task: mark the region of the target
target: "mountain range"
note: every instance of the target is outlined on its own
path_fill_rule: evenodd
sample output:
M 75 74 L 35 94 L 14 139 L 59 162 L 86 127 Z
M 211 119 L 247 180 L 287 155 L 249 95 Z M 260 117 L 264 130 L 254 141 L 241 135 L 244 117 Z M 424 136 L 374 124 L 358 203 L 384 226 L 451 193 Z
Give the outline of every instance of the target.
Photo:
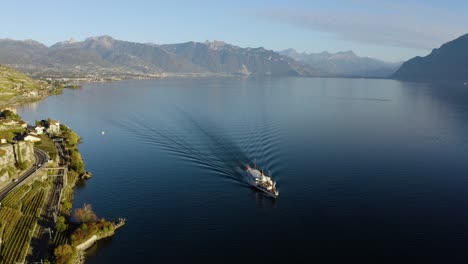
M 367 57 L 361 57 L 350 51 L 331 53 L 327 52 L 317 53 L 300 53 L 292 49 L 277 52 L 263 48 L 243 48 L 220 41 L 192 42 L 159 45 L 150 43 L 140 43 L 118 40 L 108 36 L 91 37 L 81 41 L 71 40 L 57 43 L 49 47 L 35 40 L 23 40 L 0 39 L 0 64 L 23 71 L 34 77 L 82 77 L 91 75 L 96 76 L 144 76 L 155 77 L 167 75 L 228 75 L 251 76 L 293 76 L 326 77 L 365 77 L 390 78 L 413 81 L 439 81 L 468 80 L 468 33 L 435 49 L 427 57 L 416 57 L 404 63 L 390 63 Z
M 334 53 L 330 53 L 326 51 L 319 53 L 300 53 L 293 49 L 288 49 L 278 52 L 281 54 L 317 68 L 333 76 L 348 77 L 376 77 L 385 78 L 390 76 L 400 67 L 401 63 L 391 63 L 367 57 L 362 57 L 358 56 L 352 51 L 347 51 Z
M 439 48 L 433 50 L 427 57 L 416 57 L 405 62 L 392 77 L 399 80 L 418 81 L 455 81 L 468 82 L 468 34 L 465 35 L 444 44 Z
M 138 43 L 118 40 L 108 36 L 90 37 L 83 41 L 71 41 L 60 42 L 48 47 L 38 42 L 31 40 L 22 41 L 6 39 L 0 40 L 0 63 L 26 72 L 34 76 L 60 75 L 67 76 L 77 76 L 91 73 L 104 74 L 127 74 L 131 75 L 160 74 L 203 74 L 226 75 L 263 75 L 286 76 L 322 76 L 326 74 L 321 70 L 295 60 L 291 58 L 263 48 L 243 48 L 217 41 L 204 43 L 192 42 L 162 45 Z

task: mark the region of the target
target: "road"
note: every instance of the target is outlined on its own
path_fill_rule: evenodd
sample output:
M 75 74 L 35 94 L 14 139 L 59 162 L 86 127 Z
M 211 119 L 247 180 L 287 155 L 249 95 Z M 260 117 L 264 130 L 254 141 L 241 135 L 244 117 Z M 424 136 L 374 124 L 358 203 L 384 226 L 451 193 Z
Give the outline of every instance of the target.
M 1 201 L 13 190 L 17 187 L 21 186 L 30 176 L 34 175 L 37 169 L 43 165 L 48 161 L 48 155 L 43 151 L 36 148 L 35 147 L 34 152 L 34 153 L 36 160 L 32 167 L 26 171 L 20 176 L 17 179 L 19 180 L 16 182 L 12 182 L 0 190 L 0 201 Z

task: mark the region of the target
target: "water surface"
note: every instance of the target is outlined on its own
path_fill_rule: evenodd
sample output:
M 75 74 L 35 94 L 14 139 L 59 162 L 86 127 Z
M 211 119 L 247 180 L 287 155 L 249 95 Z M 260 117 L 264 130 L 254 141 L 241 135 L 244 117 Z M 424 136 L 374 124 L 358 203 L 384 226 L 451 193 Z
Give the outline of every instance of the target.
M 127 225 L 112 238 L 98 243 L 89 253 L 87 263 L 192 262 L 199 259 L 219 262 L 236 259 L 265 262 L 285 257 L 301 256 L 322 263 L 335 258 L 379 261 L 383 258 L 429 260 L 466 257 L 468 250 L 468 121 L 468 90 L 458 87 L 405 83 L 389 80 L 305 78 L 253 79 L 220 78 L 145 80 L 85 85 L 82 90 L 66 90 L 63 94 L 20 108 L 19 113 L 28 121 L 49 117 L 58 119 L 76 130 L 84 138 L 80 148 L 88 169 L 93 172 L 93 178 L 76 191 L 75 206 L 91 202 L 98 215 L 108 218 L 127 217 Z M 258 166 L 271 172 L 279 187 L 281 197 L 275 202 L 245 185 L 242 174 L 246 162 L 252 165 L 255 159 Z

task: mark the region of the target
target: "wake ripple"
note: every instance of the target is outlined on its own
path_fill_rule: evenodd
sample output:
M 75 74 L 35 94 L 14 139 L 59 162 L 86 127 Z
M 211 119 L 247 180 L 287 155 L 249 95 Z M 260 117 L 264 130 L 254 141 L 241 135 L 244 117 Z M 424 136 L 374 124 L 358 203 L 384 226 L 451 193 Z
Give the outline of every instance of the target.
M 154 127 L 137 117 L 131 117 L 127 120 L 111 121 L 113 125 L 132 135 L 137 141 L 162 150 L 175 157 L 189 163 L 195 167 L 203 169 L 233 180 L 242 185 L 248 186 L 243 174 L 246 164 L 253 164 L 254 159 L 258 165 L 266 170 L 274 169 L 278 165 L 279 135 L 274 124 L 268 123 L 243 124 L 237 129 L 229 131 L 240 144 L 239 145 L 229 138 L 214 124 L 206 121 L 202 124 L 193 118 L 190 114 L 179 111 L 179 118 L 173 118 L 176 122 L 177 129 L 171 129 L 158 123 L 158 127 Z M 183 131 L 185 135 L 178 134 L 174 131 Z

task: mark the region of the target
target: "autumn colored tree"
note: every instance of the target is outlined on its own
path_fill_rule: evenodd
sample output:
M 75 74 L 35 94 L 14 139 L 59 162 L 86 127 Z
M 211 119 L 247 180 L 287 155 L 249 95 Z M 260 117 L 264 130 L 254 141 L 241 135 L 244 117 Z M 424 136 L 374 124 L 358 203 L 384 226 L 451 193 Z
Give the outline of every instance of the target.
M 84 204 L 83 208 L 79 208 L 75 209 L 74 215 L 75 219 L 82 223 L 88 223 L 97 221 L 98 218 L 97 217 L 93 210 L 91 205 L 89 204 Z
M 55 256 L 57 261 L 55 262 L 60 263 L 66 263 L 66 262 L 71 255 L 73 254 L 73 250 L 71 246 L 67 244 L 63 244 L 65 245 L 61 245 L 55 248 L 54 253 Z

